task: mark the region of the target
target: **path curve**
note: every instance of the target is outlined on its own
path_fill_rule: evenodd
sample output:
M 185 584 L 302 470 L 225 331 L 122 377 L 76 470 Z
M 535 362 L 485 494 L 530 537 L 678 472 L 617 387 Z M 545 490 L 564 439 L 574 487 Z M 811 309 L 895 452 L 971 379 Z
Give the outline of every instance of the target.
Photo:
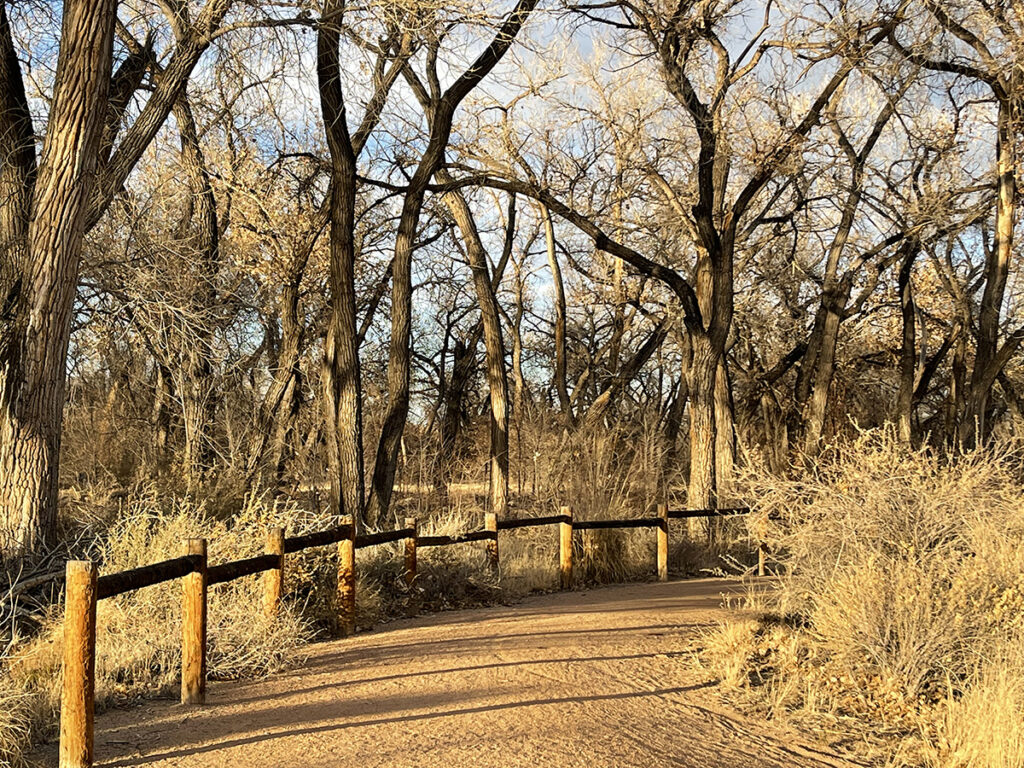
M 399 766 L 434 768 L 549 766 L 560 768 L 641 767 L 665 765 L 713 768 L 846 766 L 840 759 L 807 748 L 768 725 L 745 719 L 718 706 L 711 685 L 686 657 L 697 634 L 723 616 L 720 596 L 737 582 L 708 579 L 621 586 L 533 597 L 517 605 L 430 615 L 387 625 L 379 631 L 313 646 L 306 665 L 261 681 L 212 683 L 206 708 L 188 709 L 164 701 L 98 716 L 96 726 L 96 762 L 104 766 L 272 767 Z

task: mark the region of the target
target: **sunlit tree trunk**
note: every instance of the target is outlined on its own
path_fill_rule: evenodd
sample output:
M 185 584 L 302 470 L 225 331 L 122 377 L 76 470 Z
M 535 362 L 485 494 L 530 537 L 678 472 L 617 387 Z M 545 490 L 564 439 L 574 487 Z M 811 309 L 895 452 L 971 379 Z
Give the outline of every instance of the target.
M 27 551 L 54 539 L 56 531 L 59 450 L 66 375 L 65 365 L 82 243 L 103 127 L 112 67 L 112 51 L 116 4 L 113 0 L 68 0 L 64 3 L 60 49 L 42 158 L 31 196 L 31 212 L 20 211 L 28 222 L 20 290 L 0 358 L 0 547 Z M 0 34 L 7 38 L 0 46 L 7 80 L 0 87 L 16 89 L 21 74 L 10 59 L 10 30 L 4 17 Z M 11 131 L 11 116 L 3 115 L 0 131 Z M 2 232 L 4 241 L 20 236 L 18 221 L 13 232 Z M 0 224 L 18 219 L 18 212 L 11 211 Z M 32 177 L 26 168 L 22 172 L 26 184 Z M 15 110 L 15 122 L 25 117 Z
M 502 334 L 500 313 L 484 247 L 471 211 L 461 191 L 445 194 L 445 200 L 462 235 L 477 297 L 480 307 L 481 322 L 486 352 L 486 365 L 490 407 L 489 496 L 489 511 L 502 518 L 507 514 L 509 486 L 508 381 L 505 365 L 505 348 Z M 436 177 L 443 183 L 452 181 L 448 172 L 439 172 Z
M 690 408 L 690 465 L 687 504 L 690 509 L 714 509 L 717 503 L 715 464 L 716 465 L 715 384 L 719 355 L 708 334 L 692 334 L 692 355 L 689 372 Z
M 985 266 L 985 284 L 980 306 L 976 354 L 971 376 L 965 418 L 961 425 L 961 444 L 968 445 L 985 442 L 992 426 L 986 422 L 986 413 L 992 387 L 998 373 L 1006 363 L 998 359 L 1000 329 L 1003 305 L 1012 251 L 1013 232 L 1016 208 L 1016 182 L 1015 141 L 1011 98 L 1017 98 L 1017 94 L 1008 94 L 999 100 L 997 120 L 996 166 L 997 194 L 995 240 L 991 255 Z
M 566 342 L 567 311 L 564 284 L 556 249 L 555 235 L 551 216 L 547 207 L 542 207 L 547 258 L 553 284 L 555 317 L 554 324 L 554 373 L 553 382 L 558 399 L 559 407 L 566 425 L 570 426 L 574 419 L 567 387 L 567 365 Z
M 912 271 L 917 248 L 908 251 L 903 259 L 898 277 L 901 310 L 902 328 L 901 349 L 899 371 L 899 386 L 897 398 L 897 420 L 899 442 L 911 447 L 913 439 L 913 415 L 916 367 L 917 363 L 916 340 L 916 310 L 913 292 Z

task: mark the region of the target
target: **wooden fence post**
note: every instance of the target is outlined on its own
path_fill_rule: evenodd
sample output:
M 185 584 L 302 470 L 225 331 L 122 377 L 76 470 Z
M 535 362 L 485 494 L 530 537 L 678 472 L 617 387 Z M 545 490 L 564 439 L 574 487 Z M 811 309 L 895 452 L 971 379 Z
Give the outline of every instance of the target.
M 207 539 L 188 539 L 185 553 L 196 558 L 196 570 L 183 577 L 181 703 L 185 705 L 201 705 L 205 703 L 206 683 L 207 607 Z
M 657 505 L 657 515 L 659 519 L 659 524 L 657 528 L 657 572 L 659 581 L 664 582 L 668 580 L 668 539 L 669 527 L 668 508 L 667 504 L 662 503 Z
M 412 530 L 412 535 L 405 539 L 404 559 L 405 571 L 405 581 L 407 586 L 411 589 L 415 581 L 417 570 L 417 553 L 418 519 L 409 517 L 411 518 L 405 518 L 404 527 Z
M 757 541 L 758 549 L 757 574 L 760 578 L 766 575 L 766 562 L 768 551 L 766 540 L 768 531 L 768 517 L 765 515 L 756 522 L 756 528 L 758 535 Z
M 497 515 L 493 513 L 487 513 L 485 516 L 485 530 L 493 532 L 494 534 L 493 538 L 487 540 L 487 557 L 488 567 L 493 574 L 497 576 L 499 572 L 499 555 L 498 538 Z
M 559 523 L 560 537 L 560 587 L 564 590 L 571 589 L 572 585 L 573 557 L 573 541 L 572 508 L 568 506 L 563 506 L 560 511 L 562 515 L 568 517 L 568 521 Z
M 340 634 L 346 637 L 352 635 L 355 629 L 355 609 L 356 587 L 355 556 L 355 528 L 352 516 L 345 516 L 342 520 L 342 525 L 348 529 L 345 537 L 339 541 L 338 550 L 337 595 L 338 599 L 338 629 Z
M 96 567 L 91 561 L 68 561 L 66 565 L 63 670 L 60 718 L 59 768 L 91 768 L 93 759 L 95 667 L 97 577 Z
M 264 572 L 262 579 L 263 583 L 264 613 L 269 619 L 277 615 L 283 594 L 285 559 L 284 538 L 284 527 L 273 527 L 268 529 L 265 553 L 278 556 L 278 563 L 276 567 Z
M 415 517 L 405 518 L 404 527 L 412 530 L 412 535 L 405 539 L 404 554 L 404 572 L 405 580 L 408 590 L 406 609 L 407 616 L 415 616 L 418 611 L 418 602 L 415 587 L 417 572 L 417 555 L 418 521 Z

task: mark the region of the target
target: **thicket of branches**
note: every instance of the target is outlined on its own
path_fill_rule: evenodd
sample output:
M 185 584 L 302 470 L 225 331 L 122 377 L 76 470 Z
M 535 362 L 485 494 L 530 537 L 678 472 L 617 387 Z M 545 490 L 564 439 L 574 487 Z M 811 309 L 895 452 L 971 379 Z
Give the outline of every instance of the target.
M 573 3 L 304 2 L 67 0 L 60 20 L 48 5 L 0 4 L 0 530 L 5 551 L 32 551 L 56 538 L 59 489 L 148 483 L 205 497 L 260 486 L 384 526 L 413 493 L 439 507 L 454 503 L 454 490 L 481 487 L 482 504 L 499 513 L 571 493 L 596 438 L 612 442 L 619 457 L 609 471 L 639 472 L 629 489 L 647 503 L 667 494 L 694 508 L 725 502 L 734 463 L 756 450 L 779 472 L 851 428 L 896 422 L 902 442 L 951 450 L 985 442 L 1021 411 L 1019 284 L 1014 260 L 1024 69 L 1024 8 L 984 0 L 606 1 Z

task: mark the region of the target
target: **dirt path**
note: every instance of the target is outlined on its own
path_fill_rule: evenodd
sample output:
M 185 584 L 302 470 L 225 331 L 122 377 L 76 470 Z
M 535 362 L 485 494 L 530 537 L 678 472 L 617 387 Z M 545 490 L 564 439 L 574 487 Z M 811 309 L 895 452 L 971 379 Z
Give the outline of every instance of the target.
M 530 598 L 519 605 L 427 616 L 386 626 L 381 631 L 314 646 L 308 663 L 298 669 L 256 682 L 211 684 L 207 708 L 187 710 L 165 701 L 99 716 L 96 729 L 96 764 L 108 766 L 246 766 L 303 768 L 323 766 L 514 767 L 523 766 L 585 767 L 670 765 L 709 768 L 842 766 L 842 761 L 806 749 L 765 725 L 747 721 L 716 706 L 713 692 L 685 657 L 696 633 L 722 616 L 721 593 L 732 585 L 720 579 L 614 587 Z

